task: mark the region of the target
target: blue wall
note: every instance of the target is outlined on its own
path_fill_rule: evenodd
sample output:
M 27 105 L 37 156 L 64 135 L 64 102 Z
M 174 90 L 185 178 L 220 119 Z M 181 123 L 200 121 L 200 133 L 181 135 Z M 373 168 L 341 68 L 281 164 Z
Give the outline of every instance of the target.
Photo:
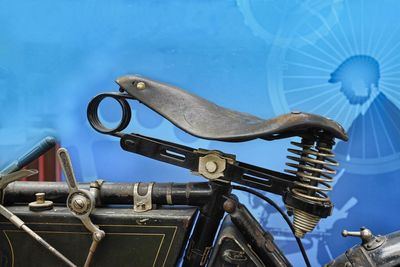
M 400 55 L 400 39 L 398 17 L 400 6 L 398 1 L 337 0 L 319 1 L 126 1 L 31 0 L 27 1 L 0 1 L 0 149 L 0 165 L 4 166 L 23 151 L 48 134 L 56 135 L 71 152 L 78 177 L 83 182 L 99 178 L 116 181 L 177 181 L 202 180 L 180 169 L 124 152 L 120 149 L 117 140 L 94 132 L 86 121 L 86 105 L 96 93 L 117 90 L 114 79 L 125 74 L 135 73 L 179 86 L 187 90 L 224 106 L 268 118 L 294 110 L 298 110 L 321 114 L 339 121 L 349 132 L 351 140 L 347 143 L 338 143 L 335 150 L 341 165 L 331 197 L 335 204 L 334 215 L 321 222 L 316 230 L 303 239 L 314 266 L 325 263 L 359 241 L 354 238 L 343 239 L 339 234 L 343 228 L 354 230 L 367 225 L 375 233 L 385 234 L 399 228 L 399 217 L 394 214 L 400 200 L 398 196 L 400 165 Z M 253 141 L 242 144 L 231 144 L 199 140 L 176 129 L 169 123 L 143 107 L 135 105 L 133 131 L 195 147 L 212 148 L 237 154 L 239 160 L 283 171 L 289 140 L 269 142 Z M 297 267 L 303 264 L 294 241 L 282 219 L 270 208 L 245 194 L 239 194 L 243 202 L 251 206 L 264 224 L 272 230 L 281 246 Z M 112 122 L 116 116 L 104 114 L 104 118 Z

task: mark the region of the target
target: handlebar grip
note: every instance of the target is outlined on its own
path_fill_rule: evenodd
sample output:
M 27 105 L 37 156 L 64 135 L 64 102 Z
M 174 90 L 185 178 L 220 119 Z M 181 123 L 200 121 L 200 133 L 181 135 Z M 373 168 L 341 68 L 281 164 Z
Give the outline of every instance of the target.
M 1 171 L 1 173 L 6 174 L 8 174 L 19 170 L 33 161 L 38 158 L 45 153 L 50 149 L 56 144 L 56 140 L 54 137 L 48 136 L 43 139 L 32 148 L 26 153 L 13 162 Z

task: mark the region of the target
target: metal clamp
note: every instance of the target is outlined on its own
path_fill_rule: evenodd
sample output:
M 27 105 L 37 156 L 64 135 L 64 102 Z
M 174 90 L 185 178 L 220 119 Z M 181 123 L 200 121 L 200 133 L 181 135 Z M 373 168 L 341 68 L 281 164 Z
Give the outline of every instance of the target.
M 152 191 L 154 183 L 149 183 L 148 186 L 147 191 L 145 195 L 140 195 L 139 191 L 138 191 L 140 183 L 135 183 L 134 186 L 133 191 L 133 195 L 134 211 L 137 212 L 144 212 L 152 209 L 153 208 L 152 201 Z
M 96 181 L 90 183 L 90 191 L 93 196 L 94 194 L 95 202 L 96 206 L 97 206 L 101 205 L 101 201 L 100 196 L 101 188 L 105 181 L 101 179 L 97 179 Z

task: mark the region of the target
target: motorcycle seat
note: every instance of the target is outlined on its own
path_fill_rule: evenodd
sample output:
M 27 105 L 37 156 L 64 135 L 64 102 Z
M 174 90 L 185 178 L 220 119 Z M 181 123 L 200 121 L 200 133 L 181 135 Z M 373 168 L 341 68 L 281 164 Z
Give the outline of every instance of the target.
M 232 142 L 241 142 L 251 140 L 258 138 L 269 140 L 297 136 L 315 130 L 321 130 L 330 134 L 334 137 L 344 140 L 348 140 L 348 136 L 342 126 L 333 120 L 317 115 L 301 112 L 293 112 L 275 117 L 267 120 L 259 118 L 250 114 L 236 111 L 219 106 L 209 101 L 173 86 L 139 76 L 133 75 L 121 77 L 116 81 L 120 88 L 132 97 L 156 112 L 184 131 L 194 136 L 205 139 Z

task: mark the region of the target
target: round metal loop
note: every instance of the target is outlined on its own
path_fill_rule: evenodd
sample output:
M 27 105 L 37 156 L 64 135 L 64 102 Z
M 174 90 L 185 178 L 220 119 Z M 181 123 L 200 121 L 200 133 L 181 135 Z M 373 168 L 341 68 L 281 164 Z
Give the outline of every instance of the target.
M 127 101 L 125 96 L 119 94 L 107 93 L 105 94 L 100 94 L 94 97 L 90 102 L 87 109 L 87 117 L 90 124 L 97 132 L 108 134 L 112 134 L 120 132 L 124 130 L 128 125 L 131 119 L 131 110 L 128 102 Z M 98 114 L 98 109 L 100 104 L 104 99 L 109 97 L 116 100 L 119 104 L 122 110 L 122 116 L 121 120 L 118 125 L 114 128 L 107 128 L 100 120 Z

